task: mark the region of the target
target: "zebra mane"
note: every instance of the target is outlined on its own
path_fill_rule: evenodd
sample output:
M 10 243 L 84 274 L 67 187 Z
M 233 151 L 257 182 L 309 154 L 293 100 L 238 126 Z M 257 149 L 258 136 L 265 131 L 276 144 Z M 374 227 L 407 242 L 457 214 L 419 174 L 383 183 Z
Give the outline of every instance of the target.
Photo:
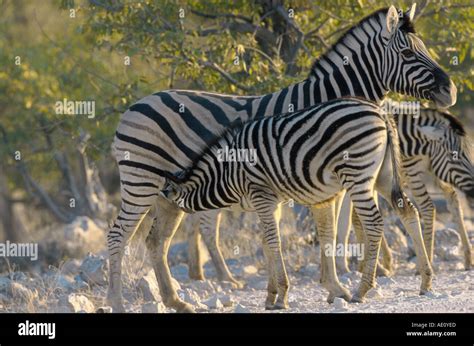
M 349 36 L 353 34 L 356 29 L 360 27 L 365 23 L 374 20 L 380 20 L 381 16 L 385 16 L 388 11 L 388 8 L 382 8 L 363 18 L 356 24 L 350 28 L 329 48 L 318 58 L 313 62 L 310 72 L 308 77 L 315 76 L 315 69 L 318 65 L 320 61 L 324 58 L 331 52 L 341 43 Z M 406 33 L 416 33 L 413 21 L 409 17 L 408 13 L 404 13 L 403 17 L 400 19 L 400 23 L 398 29 Z

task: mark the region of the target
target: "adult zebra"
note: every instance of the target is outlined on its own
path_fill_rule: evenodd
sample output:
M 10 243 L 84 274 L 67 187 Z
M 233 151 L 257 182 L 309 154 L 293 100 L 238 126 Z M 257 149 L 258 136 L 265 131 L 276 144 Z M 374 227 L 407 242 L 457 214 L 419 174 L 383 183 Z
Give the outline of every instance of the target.
M 122 205 L 119 214 L 108 235 L 109 262 L 110 270 L 107 300 L 115 311 L 124 311 L 122 300 L 121 264 L 125 245 L 139 225 L 145 214 L 155 207 L 156 216 L 147 243 L 164 304 L 181 312 L 192 311 L 190 306 L 179 299 L 171 283 L 171 276 L 167 262 L 167 254 L 171 240 L 184 215 L 175 205 L 158 196 L 158 192 L 164 181 L 164 176 L 185 169 L 198 157 L 198 153 L 235 122 L 286 112 L 292 109 L 297 111 L 324 101 L 344 96 L 360 96 L 380 103 L 389 90 L 431 100 L 442 106 L 451 106 L 456 101 L 456 88 L 448 76 L 430 56 L 420 39 L 415 35 L 411 20 L 415 9 L 400 17 L 394 6 L 373 13 L 352 28 L 329 50 L 315 62 L 307 79 L 274 93 L 261 96 L 242 97 L 195 91 L 170 90 L 147 96 L 133 105 L 123 114 L 115 136 L 114 149 L 120 172 Z M 329 274 L 334 280 L 336 267 L 329 263 Z
M 288 293 L 289 283 L 281 250 L 278 210 L 281 203 L 290 199 L 310 207 L 327 204 L 346 189 L 368 238 L 367 265 L 355 298 L 361 302 L 369 289 L 373 287 L 380 243 L 383 232 L 383 221 L 376 205 L 373 192 L 379 172 L 390 173 L 391 184 L 389 197 L 396 206 L 399 200 L 404 198 L 400 186 L 398 140 L 393 120 L 377 104 L 361 99 L 341 98 L 319 104 L 302 111 L 250 121 L 238 128 L 229 130 L 213 144 L 204 150 L 203 154 L 189 169 L 170 176 L 162 191 L 163 196 L 170 199 L 186 212 L 205 211 L 240 205 L 245 211 L 257 211 L 263 233 L 263 247 L 268 265 L 269 276 L 267 297 L 265 305 L 267 309 L 288 309 Z M 222 152 L 250 152 L 256 152 L 255 160 L 227 160 Z M 323 244 L 321 251 L 334 251 L 332 244 Z M 323 215 L 322 222 L 328 222 L 330 229 L 334 227 L 331 220 L 323 220 L 326 216 L 335 217 L 331 215 Z M 350 153 L 349 158 L 343 153 Z
M 442 191 L 447 201 L 447 205 L 459 232 L 463 246 L 465 270 L 469 270 L 472 266 L 472 253 L 470 241 L 463 220 L 463 212 L 455 189 L 459 190 L 467 196 L 471 205 L 474 206 L 474 161 L 470 140 L 462 123 L 455 117 L 446 111 L 427 108 L 422 108 L 417 116 L 400 112 L 393 113 L 397 125 L 402 157 L 402 164 L 406 177 L 407 187 L 411 192 L 416 203 L 423 223 L 423 236 L 429 259 L 433 261 L 435 208 L 426 186 L 426 181 L 433 181 Z M 389 271 L 391 270 L 390 249 L 384 244 L 383 259 L 384 267 Z M 338 243 L 347 244 L 349 227 L 338 230 Z M 341 257 L 336 260 L 338 271 L 344 273 L 349 271 L 345 257 Z M 351 211 L 349 203 L 341 217 L 350 218 Z M 360 241 L 360 224 L 355 219 L 354 226 Z M 396 104 L 392 109 L 404 110 Z M 381 267 L 380 272 L 385 270 Z

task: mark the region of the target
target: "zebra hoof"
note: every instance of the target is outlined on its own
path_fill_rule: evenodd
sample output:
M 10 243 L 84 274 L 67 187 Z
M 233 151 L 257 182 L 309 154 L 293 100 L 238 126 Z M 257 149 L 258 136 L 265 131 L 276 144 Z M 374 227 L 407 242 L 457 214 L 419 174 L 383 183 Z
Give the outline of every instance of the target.
M 277 303 L 271 306 L 266 306 L 265 310 L 282 310 L 287 309 L 289 308 L 288 304 L 284 303 Z
M 382 266 L 378 265 L 380 266 L 377 266 L 376 275 L 378 277 L 389 277 L 391 273 L 390 272 L 390 271 L 386 269 Z
M 234 279 L 222 280 L 223 283 L 230 285 L 231 288 L 234 289 L 243 289 L 245 286 L 245 282 Z
M 472 265 L 470 261 L 466 261 L 465 264 L 465 269 L 466 271 L 470 271 L 472 269 Z
M 428 295 L 432 295 L 433 294 L 433 290 L 431 289 L 420 289 L 419 295 L 422 296 Z
M 351 302 L 352 298 L 351 294 L 348 290 L 344 288 L 340 288 L 338 293 L 330 293 L 328 296 L 327 301 L 330 305 L 331 304 L 334 302 L 335 298 L 341 298 L 348 302 Z

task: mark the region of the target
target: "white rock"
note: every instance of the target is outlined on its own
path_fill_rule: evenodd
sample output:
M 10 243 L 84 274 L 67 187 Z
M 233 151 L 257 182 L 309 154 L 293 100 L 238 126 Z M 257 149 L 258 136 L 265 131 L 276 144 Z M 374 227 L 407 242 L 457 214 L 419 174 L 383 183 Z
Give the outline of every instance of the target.
M 140 293 L 142 294 L 145 301 L 157 301 L 161 300 L 158 284 L 153 270 L 150 270 L 145 276 L 140 279 L 137 286 Z
M 243 268 L 243 272 L 248 275 L 254 275 L 258 273 L 258 269 L 253 265 L 248 265 Z
M 159 313 L 163 312 L 163 310 L 160 304 L 156 302 L 147 302 L 141 306 L 141 309 L 142 313 Z
M 376 298 L 382 298 L 383 296 L 383 294 L 380 288 L 379 287 L 375 287 L 375 288 L 370 289 L 367 294 L 367 298 L 373 299 Z
M 333 304 L 335 309 L 340 310 L 345 310 L 349 307 L 348 306 L 347 302 L 343 299 L 339 297 L 336 297 L 334 300 Z
M 201 295 L 205 295 L 213 293 L 216 291 L 216 288 L 211 281 L 207 280 L 202 280 L 204 281 L 193 281 L 191 284 L 192 289 L 197 292 Z
M 449 261 L 455 260 L 459 258 L 459 252 L 461 244 L 460 236 L 456 230 L 449 228 L 445 229 L 440 229 L 435 232 L 435 242 L 434 253 L 438 256 L 440 260 Z
M 393 278 L 389 277 L 378 277 L 377 279 L 377 283 L 380 285 L 386 285 L 395 284 L 396 282 Z
M 93 304 L 86 296 L 78 294 L 69 294 L 69 295 L 60 300 L 60 307 L 64 309 L 68 312 L 72 312 L 77 313 L 79 312 L 84 313 L 94 313 L 95 309 Z
M 67 250 L 82 257 L 85 249 L 92 252 L 97 252 L 103 249 L 106 239 L 104 230 L 100 228 L 95 221 L 85 216 L 79 216 L 66 226 L 64 232 Z
M 230 307 L 234 305 L 234 301 L 233 300 L 229 295 L 220 294 L 218 295 L 219 299 L 224 307 Z
M 240 304 L 237 304 L 234 310 L 234 313 L 249 313 L 252 311 L 246 307 Z
M 218 297 L 216 295 L 203 302 L 209 309 L 220 309 L 224 306 Z
M 92 254 L 87 254 L 89 255 L 85 258 L 80 267 L 80 275 L 82 279 L 86 282 L 91 285 L 107 285 L 107 263 L 105 259 L 101 256 L 97 256 Z

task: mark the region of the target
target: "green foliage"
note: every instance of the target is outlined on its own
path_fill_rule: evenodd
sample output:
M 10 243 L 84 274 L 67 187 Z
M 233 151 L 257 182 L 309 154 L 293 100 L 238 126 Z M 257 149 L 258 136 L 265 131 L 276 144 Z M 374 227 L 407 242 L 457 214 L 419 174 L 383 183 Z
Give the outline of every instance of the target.
M 88 153 L 95 160 L 105 159 L 110 164 L 109 148 L 120 114 L 131 104 L 147 94 L 170 88 L 186 88 L 247 95 L 271 92 L 306 77 L 313 60 L 320 55 L 349 27 L 384 4 L 376 0 L 288 1 L 294 11 L 295 30 L 289 23 L 267 11 L 268 1 L 168 0 L 122 1 L 103 0 L 77 1 L 68 0 L 45 2 L 0 0 L 0 8 L 4 14 L 0 20 L 0 110 L 1 126 L 6 138 L 0 133 L 0 166 L 8 172 L 13 187 L 21 187 L 12 153 L 19 150 L 34 176 L 54 189 L 60 189 L 59 175 L 53 167 L 53 156 L 56 151 L 71 153 L 81 130 L 91 133 Z M 459 91 L 458 107 L 473 107 L 474 76 L 472 40 L 474 36 L 474 5 L 468 0 L 429 1 L 417 23 L 417 30 L 431 52 L 453 77 Z M 71 100 L 92 100 L 96 102 L 96 117 L 57 115 L 54 110 L 54 104 L 64 98 Z M 412 1 L 399 1 L 407 10 Z M 297 28 L 304 36 L 299 47 Z M 292 66 L 291 51 L 298 49 Z M 21 57 L 21 64 L 15 65 L 16 56 Z M 459 64 L 453 64 L 456 56 Z M 130 57 L 130 65 L 124 63 Z M 391 1 L 384 1 L 387 7 Z

